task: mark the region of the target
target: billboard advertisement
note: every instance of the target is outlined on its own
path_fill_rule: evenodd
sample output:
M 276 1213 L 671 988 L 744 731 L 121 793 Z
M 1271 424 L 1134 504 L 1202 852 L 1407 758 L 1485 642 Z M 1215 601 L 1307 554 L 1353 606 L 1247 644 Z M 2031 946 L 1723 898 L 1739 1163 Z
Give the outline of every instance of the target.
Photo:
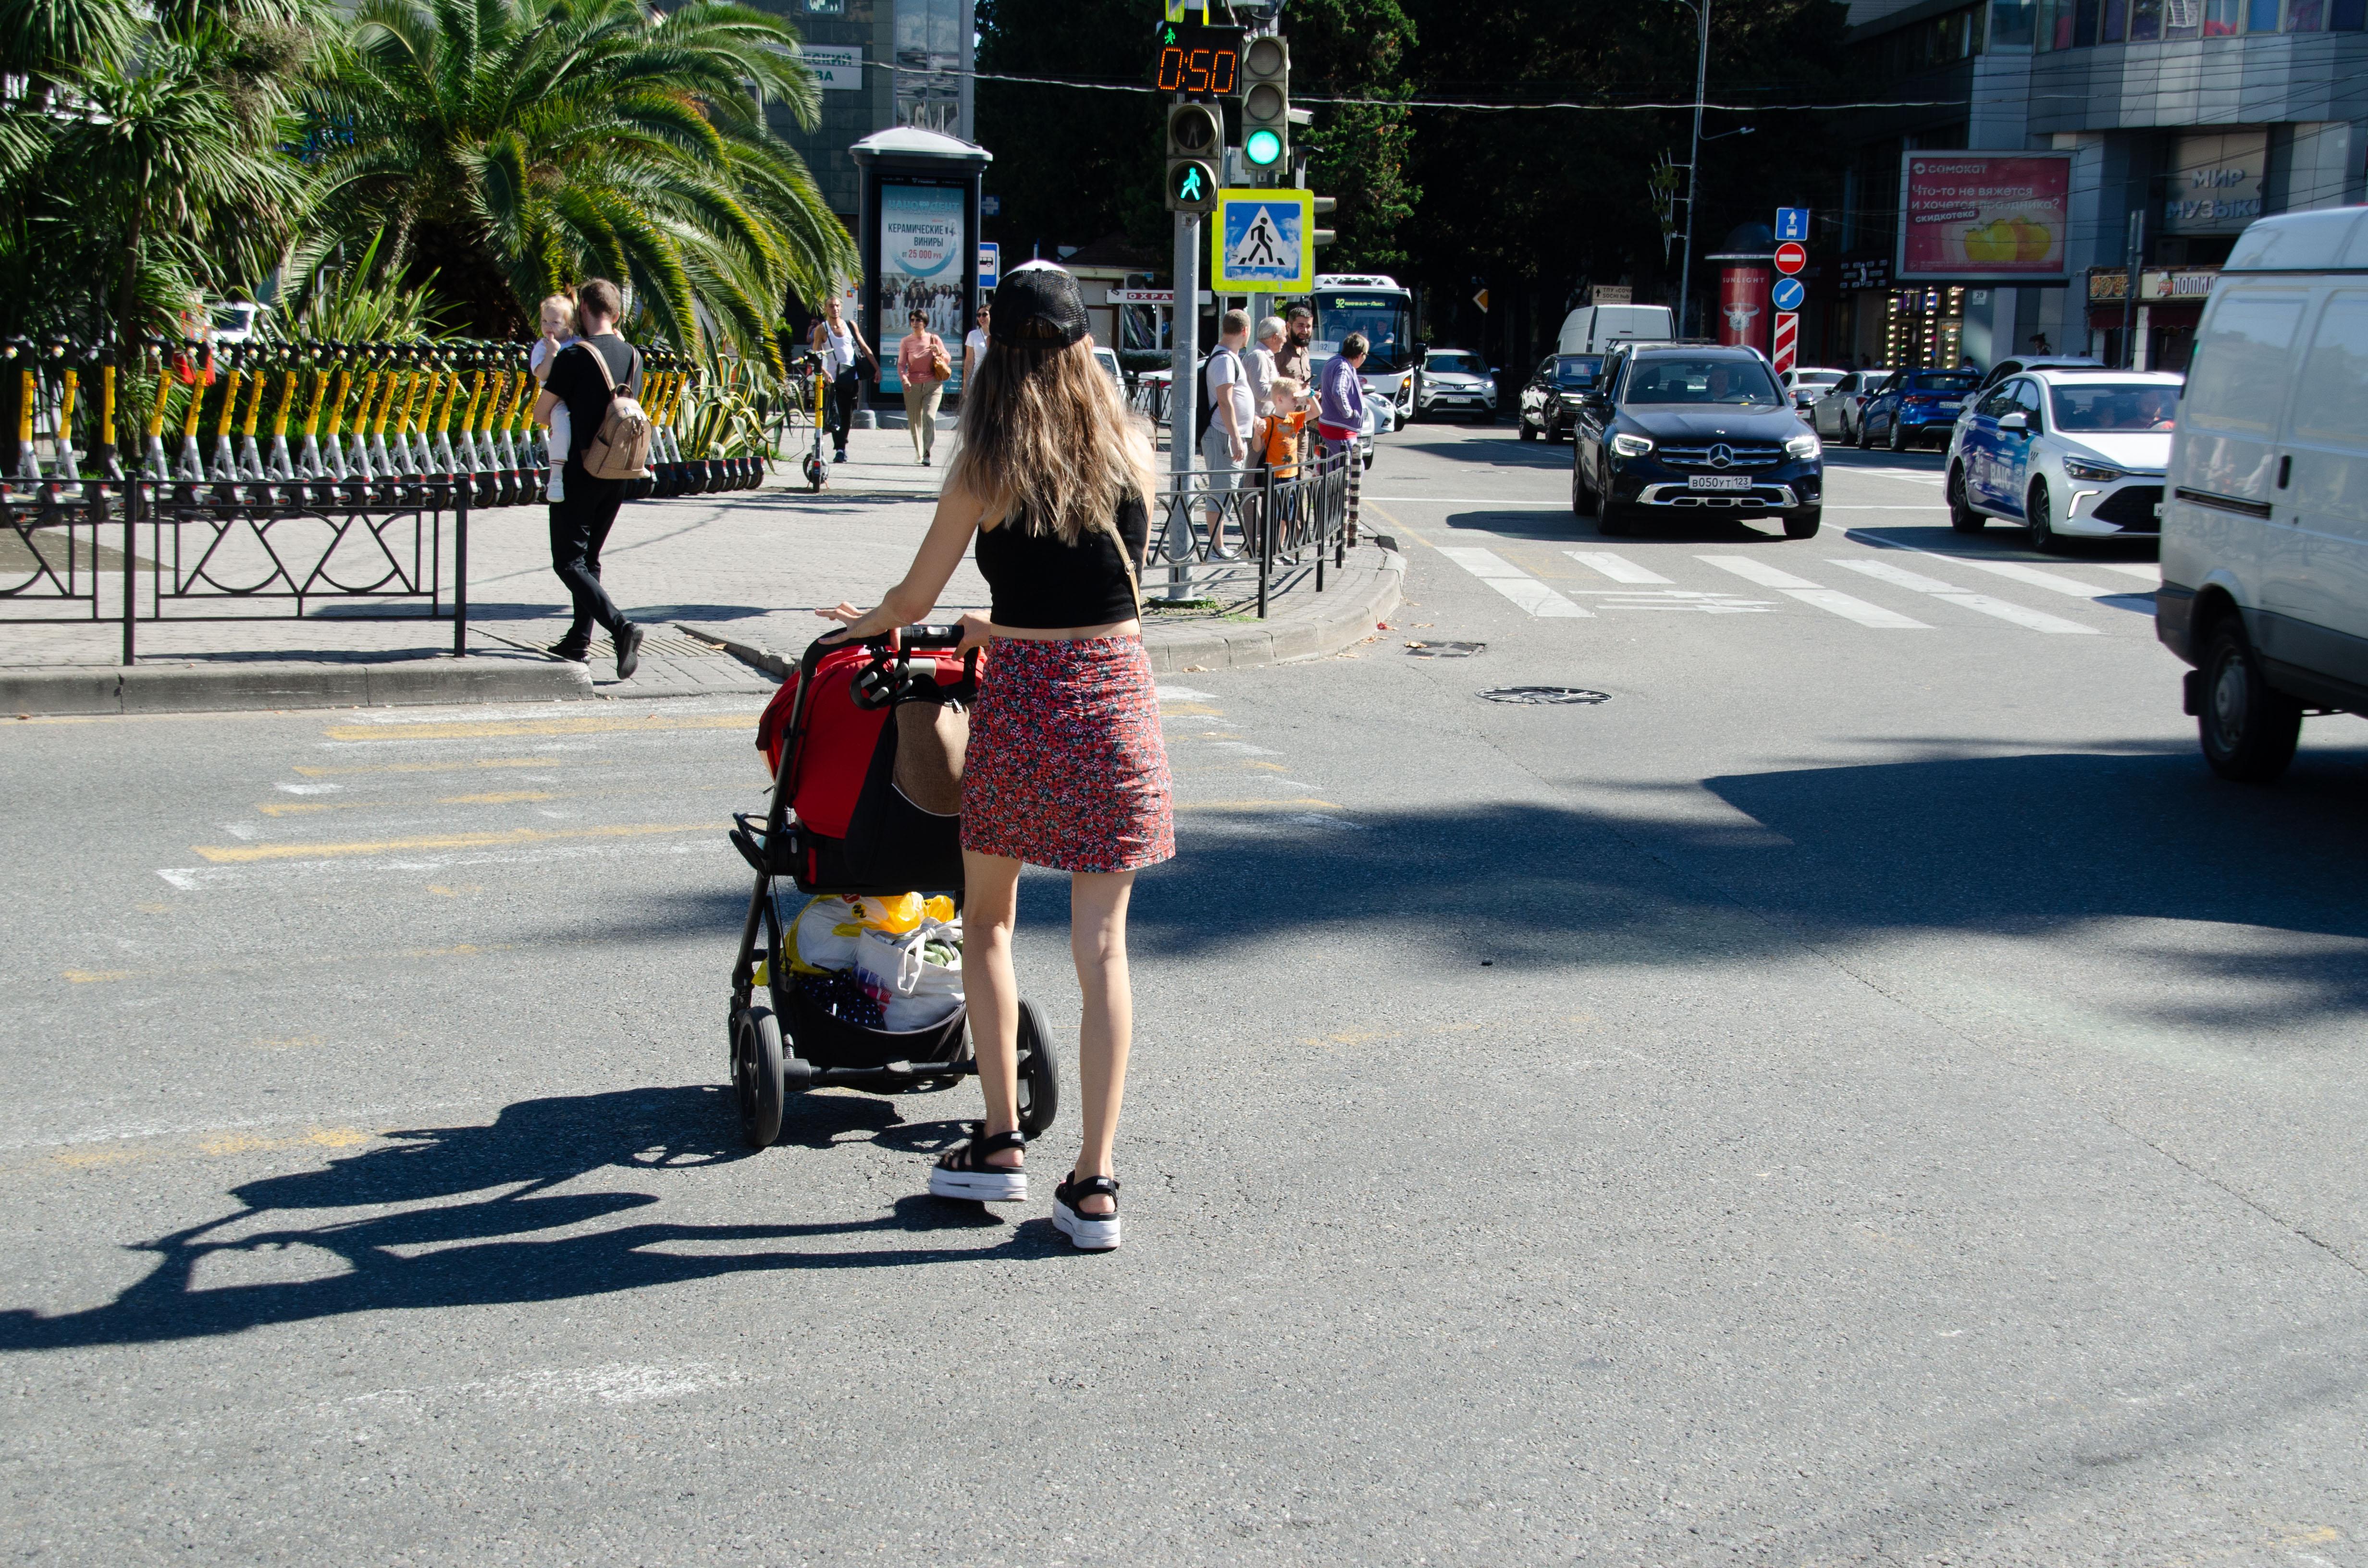
M 1766 317 L 1772 274 L 1767 267 L 1729 263 L 1722 265 L 1721 277 L 1718 340 L 1722 345 L 1749 347 L 1767 350 Z
M 1908 152 L 1903 154 L 1899 237 L 1893 277 L 1899 282 L 2067 284 L 2067 242 L 2071 154 L 2067 153 Z
M 896 373 L 896 346 L 908 331 L 908 312 L 916 307 L 925 312 L 929 329 L 947 342 L 957 379 L 960 373 L 964 306 L 973 251 L 965 235 L 965 193 L 962 186 L 903 184 L 882 181 L 879 201 L 879 264 L 876 284 L 877 319 L 872 324 L 872 343 L 881 358 L 881 389 L 890 392 L 903 390 Z

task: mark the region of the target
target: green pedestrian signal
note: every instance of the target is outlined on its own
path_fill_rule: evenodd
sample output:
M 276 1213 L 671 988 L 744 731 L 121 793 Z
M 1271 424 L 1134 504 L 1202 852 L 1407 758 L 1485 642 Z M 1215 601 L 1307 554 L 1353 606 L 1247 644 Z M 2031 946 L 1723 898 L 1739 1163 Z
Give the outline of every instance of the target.
M 1212 165 L 1194 160 L 1178 160 L 1169 167 L 1167 206 L 1175 211 L 1206 212 L 1213 208 L 1216 191 L 1215 171 Z
M 1164 200 L 1170 211 L 1206 212 L 1213 209 L 1218 183 L 1215 164 L 1223 147 L 1223 122 L 1214 105 L 1187 100 L 1170 105 L 1167 116 Z

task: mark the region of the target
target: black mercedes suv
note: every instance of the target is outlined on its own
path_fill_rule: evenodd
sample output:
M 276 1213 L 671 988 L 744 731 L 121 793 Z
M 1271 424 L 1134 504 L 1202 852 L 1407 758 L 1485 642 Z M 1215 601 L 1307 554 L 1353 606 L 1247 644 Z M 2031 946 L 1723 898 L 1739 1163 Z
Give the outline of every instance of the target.
M 1622 535 L 1648 517 L 1714 509 L 1739 517 L 1778 516 L 1789 539 L 1816 536 L 1821 522 L 1822 450 L 1817 436 L 1803 422 L 1761 357 L 1747 347 L 1641 344 L 1616 351 L 1574 420 L 1573 511 L 1594 519 L 1600 534 Z

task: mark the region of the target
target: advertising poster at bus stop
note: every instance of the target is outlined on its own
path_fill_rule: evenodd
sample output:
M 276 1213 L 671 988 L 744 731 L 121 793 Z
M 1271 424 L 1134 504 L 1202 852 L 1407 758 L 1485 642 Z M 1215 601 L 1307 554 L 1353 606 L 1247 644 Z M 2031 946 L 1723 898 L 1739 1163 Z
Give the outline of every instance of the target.
M 2069 281 L 2067 240 L 2071 154 L 2067 153 L 1903 153 L 1899 233 L 1893 276 L 1900 282 L 2065 284 Z
M 879 204 L 879 259 L 873 346 L 880 355 L 882 391 L 902 392 L 896 370 L 897 345 L 909 330 L 908 312 L 916 307 L 925 312 L 928 328 L 946 342 L 958 385 L 965 295 L 973 250 L 965 236 L 964 189 L 960 186 L 882 183 Z

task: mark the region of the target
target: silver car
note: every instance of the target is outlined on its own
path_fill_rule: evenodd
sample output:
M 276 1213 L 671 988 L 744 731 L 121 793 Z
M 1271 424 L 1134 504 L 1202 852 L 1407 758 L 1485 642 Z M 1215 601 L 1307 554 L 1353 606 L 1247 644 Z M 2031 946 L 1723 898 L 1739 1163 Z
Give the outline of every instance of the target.
M 1845 371 L 1839 380 L 1824 389 L 1804 412 L 1819 436 L 1839 443 L 1855 439 L 1864 399 L 1884 378 L 1885 371 Z

